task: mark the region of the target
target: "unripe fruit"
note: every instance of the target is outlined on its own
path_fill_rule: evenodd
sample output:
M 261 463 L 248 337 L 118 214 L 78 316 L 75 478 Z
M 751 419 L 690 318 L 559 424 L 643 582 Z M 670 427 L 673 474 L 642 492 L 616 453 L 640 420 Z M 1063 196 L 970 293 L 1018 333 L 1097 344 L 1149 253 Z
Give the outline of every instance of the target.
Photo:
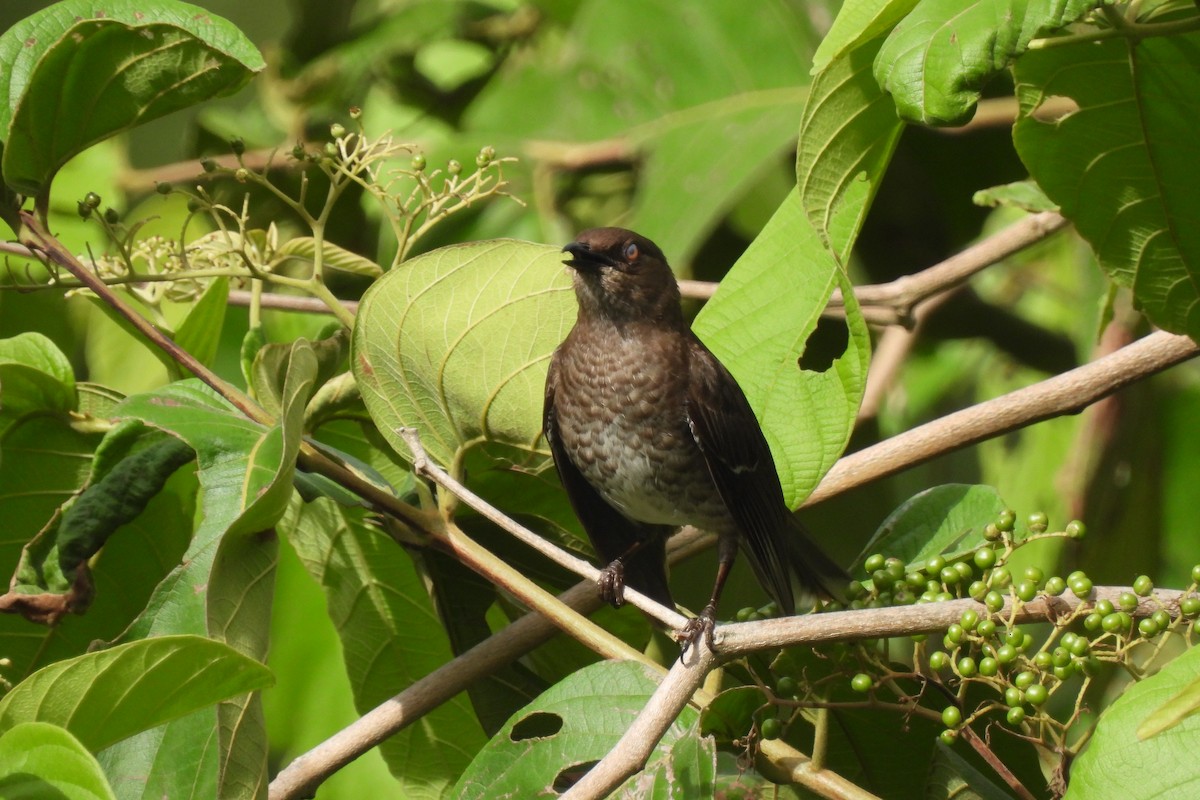
M 995 551 L 989 548 L 983 548 L 975 552 L 973 559 L 976 566 L 981 569 L 988 569 L 994 566 L 996 562 L 996 556 Z
M 1009 509 L 1001 511 L 996 521 L 996 526 L 1000 531 L 1007 532 L 1011 532 L 1015 525 L 1015 512 Z
M 1048 527 L 1048 518 L 1045 513 L 1039 511 L 1031 514 L 1028 519 L 1027 524 L 1031 532 L 1036 533 L 1042 533 L 1046 531 Z
M 1025 710 L 1020 705 L 1009 709 L 1006 715 L 1006 719 L 1009 724 L 1015 726 L 1024 721 L 1026 714 Z
M 868 557 L 864 563 L 864 567 L 867 573 L 870 574 L 883 568 L 885 564 L 885 557 L 879 552 Z
M 1086 535 L 1086 525 L 1081 521 L 1077 520 L 1073 520 L 1066 526 L 1065 531 L 1069 537 L 1075 540 L 1082 540 Z
M 948 728 L 954 728 L 961 724 L 962 720 L 962 714 L 960 709 L 955 706 L 948 706 L 943 710 L 942 717 L 943 724 Z
M 859 693 L 866 693 L 873 687 L 873 681 L 871 676 L 864 673 L 858 673 L 852 678 L 851 685 L 852 690 Z
M 1032 705 L 1039 706 L 1043 704 L 1048 699 L 1048 692 L 1044 685 L 1038 684 L 1034 684 L 1025 689 L 1025 700 Z
M 773 740 L 778 739 L 782 731 L 783 726 L 781 721 L 777 718 L 772 717 L 763 720 L 760 726 L 760 732 L 764 740 Z

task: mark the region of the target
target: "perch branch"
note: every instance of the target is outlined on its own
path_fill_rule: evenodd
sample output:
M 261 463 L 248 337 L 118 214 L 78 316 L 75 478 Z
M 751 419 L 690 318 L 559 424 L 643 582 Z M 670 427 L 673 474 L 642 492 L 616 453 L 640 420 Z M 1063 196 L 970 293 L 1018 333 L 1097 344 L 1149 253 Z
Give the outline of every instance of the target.
M 1046 419 L 1080 411 L 1098 400 L 1131 384 L 1196 356 L 1200 349 L 1190 338 L 1160 331 L 1151 334 L 1115 352 L 1065 373 L 943 417 L 840 459 L 830 470 L 805 504 L 813 504 L 945 454 Z

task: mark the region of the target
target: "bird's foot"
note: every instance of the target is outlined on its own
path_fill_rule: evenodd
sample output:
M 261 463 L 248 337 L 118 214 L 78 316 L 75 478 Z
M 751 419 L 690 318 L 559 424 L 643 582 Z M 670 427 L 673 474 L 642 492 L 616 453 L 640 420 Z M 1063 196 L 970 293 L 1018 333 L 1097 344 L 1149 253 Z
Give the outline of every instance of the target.
M 712 604 L 708 604 L 697 617 L 693 618 L 675 634 L 675 638 L 682 646 L 682 652 L 686 654 L 687 650 L 698 642 L 703 635 L 709 649 L 715 651 L 714 635 L 716 607 Z
M 602 599 L 613 606 L 618 607 L 622 606 L 624 602 L 625 581 L 624 576 L 624 564 L 619 560 L 615 560 L 601 570 L 597 583 Z

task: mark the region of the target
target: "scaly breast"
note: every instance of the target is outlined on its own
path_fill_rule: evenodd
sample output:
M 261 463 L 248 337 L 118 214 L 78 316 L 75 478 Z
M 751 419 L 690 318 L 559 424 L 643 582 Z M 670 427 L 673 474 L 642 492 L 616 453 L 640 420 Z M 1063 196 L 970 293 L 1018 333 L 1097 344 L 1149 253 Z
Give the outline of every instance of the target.
M 673 525 L 694 524 L 710 528 L 728 517 L 689 429 L 683 404 L 687 383 L 685 354 L 677 348 L 658 346 L 642 337 L 634 342 L 614 332 L 597 346 L 580 347 L 569 340 L 559 361 L 560 383 L 555 399 L 561 442 L 581 473 L 604 499 L 630 518 L 644 523 Z

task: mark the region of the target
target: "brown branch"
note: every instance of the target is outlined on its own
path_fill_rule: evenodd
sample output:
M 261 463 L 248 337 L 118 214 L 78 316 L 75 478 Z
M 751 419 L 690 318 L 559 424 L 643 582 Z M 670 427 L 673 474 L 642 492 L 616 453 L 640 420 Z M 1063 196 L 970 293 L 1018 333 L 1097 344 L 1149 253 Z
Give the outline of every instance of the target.
M 976 732 L 969 726 L 964 726 L 961 730 L 961 735 L 976 752 L 1005 782 L 1014 793 L 1022 800 L 1037 800 L 1034 796 L 1020 781 L 1017 777 Z
M 835 464 L 805 503 L 812 504 L 948 453 L 1049 418 L 1078 412 L 1101 398 L 1129 385 L 1196 356 L 1200 350 L 1190 338 L 1159 331 L 1111 354 L 1052 378 L 951 414 L 844 457 Z

